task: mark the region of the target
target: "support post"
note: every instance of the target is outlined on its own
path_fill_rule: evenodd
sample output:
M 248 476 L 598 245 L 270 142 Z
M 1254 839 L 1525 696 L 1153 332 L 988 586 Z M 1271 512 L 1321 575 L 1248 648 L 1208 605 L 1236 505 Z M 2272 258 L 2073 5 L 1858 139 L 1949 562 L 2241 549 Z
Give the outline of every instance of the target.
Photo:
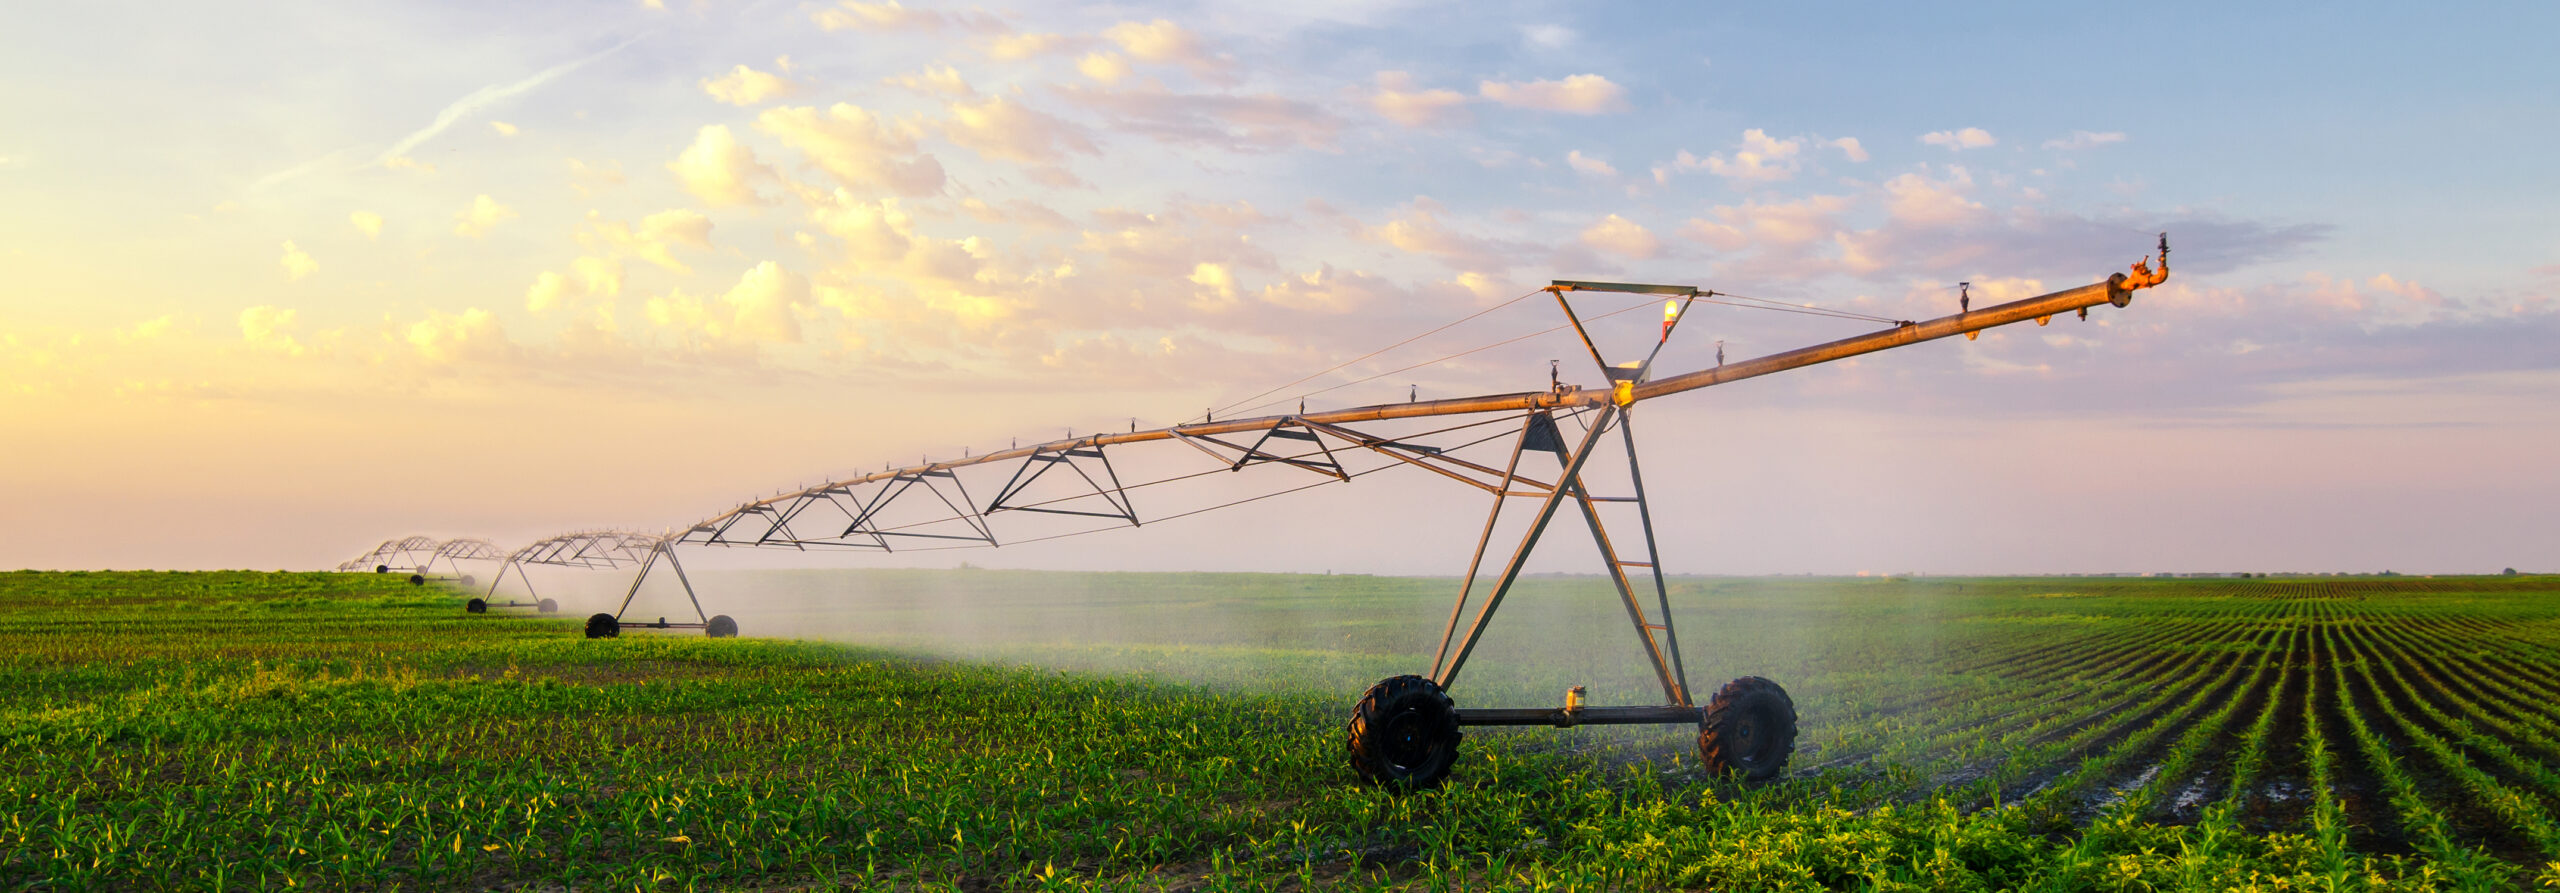
M 1511 452 L 1499 485 L 1493 491 L 1494 499 L 1468 567 L 1464 580 L 1433 661 L 1431 675 L 1436 680 L 1440 678 L 1440 672 L 1447 659 L 1451 642 L 1454 638 L 1487 547 L 1508 496 L 1510 486 L 1515 478 L 1520 457 L 1528 445 L 1532 432 L 1542 424 L 1552 431 L 1553 423 L 1549 414 L 1542 411 L 1529 414 L 1524 421 L 1523 428 Z
M 672 544 L 660 546 L 670 565 L 676 572 L 690 602 L 696 608 L 698 619 L 707 624 L 710 616 L 700 606 L 698 598 L 673 550 Z
M 658 558 L 663 555 L 678 577 L 688 599 L 697 612 L 699 622 L 695 624 L 645 624 L 649 628 L 692 628 L 708 623 L 709 616 L 703 611 L 693 588 L 673 550 L 673 541 L 661 541 L 641 564 L 640 571 L 614 615 L 618 621 L 627 610 Z
M 624 599 L 614 613 L 617 620 L 624 614 L 655 563 L 658 553 L 666 547 L 663 543 L 658 547 L 653 549 L 641 563 L 640 568 Z
M 1600 417 L 1583 439 L 1580 446 L 1563 458 L 1565 467 L 1559 478 L 1559 486 L 1544 496 L 1539 512 L 1506 566 L 1495 587 L 1479 610 L 1454 654 L 1445 666 L 1436 669 L 1432 680 L 1445 689 L 1452 686 L 1465 661 L 1479 642 L 1486 623 L 1515 583 L 1537 541 L 1572 488 L 1563 483 L 1577 478 L 1583 465 L 1591 457 L 1591 447 L 1607 429 L 1619 410 L 1615 405 L 1600 408 Z

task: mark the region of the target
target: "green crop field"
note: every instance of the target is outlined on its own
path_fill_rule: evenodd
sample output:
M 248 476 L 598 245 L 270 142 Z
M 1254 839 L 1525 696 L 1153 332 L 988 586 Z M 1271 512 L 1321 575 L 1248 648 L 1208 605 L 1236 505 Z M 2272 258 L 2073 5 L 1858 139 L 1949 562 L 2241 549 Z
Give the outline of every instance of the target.
M 739 617 L 745 639 L 643 631 L 587 641 L 578 624 L 604 593 L 543 577 L 568 607 L 561 615 L 464 614 L 460 592 L 383 575 L 218 573 L 0 573 L 0 889 L 1655 889 L 2516 889 L 2560 885 L 2560 578 L 2046 579 L 1675 579 L 1673 591 L 1695 688 L 1747 673 L 1777 679 L 1793 694 L 1803 729 L 1787 776 L 1750 785 L 1698 771 L 1693 729 L 1470 730 L 1453 775 L 1436 790 L 1399 794 L 1358 785 L 1342 756 L 1346 711 L 1371 681 L 1420 669 L 1447 614 L 1452 581 L 1348 576 L 797 571 L 699 574 L 707 606 Z M 1575 684 L 1606 705 L 1658 702 L 1604 583 L 1541 577 L 1518 591 L 1453 694 L 1463 706 L 1553 706 Z

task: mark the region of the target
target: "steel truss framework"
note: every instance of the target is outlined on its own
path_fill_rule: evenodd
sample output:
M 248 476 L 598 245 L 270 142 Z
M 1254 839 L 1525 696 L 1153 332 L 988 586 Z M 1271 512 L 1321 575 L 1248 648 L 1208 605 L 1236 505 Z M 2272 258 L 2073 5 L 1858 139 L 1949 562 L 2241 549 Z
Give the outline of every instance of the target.
M 422 536 L 412 536 L 399 539 L 385 541 L 370 551 L 340 564 L 336 569 L 341 572 L 366 572 L 384 573 L 396 570 L 401 570 L 425 573 L 442 544 L 437 540 Z
M 2132 293 L 2167 279 L 2166 235 L 2162 236 L 2157 272 L 2143 262 L 2097 283 L 1925 321 L 1898 321 L 1883 330 L 1728 364 L 1655 379 L 1651 366 L 1690 305 L 1718 294 L 1689 286 L 1555 281 L 1548 288 L 1608 385 L 1590 389 L 1559 383 L 1546 391 L 1388 404 L 1217 421 L 1078 437 L 859 476 L 747 503 L 697 523 L 656 546 L 613 619 L 618 619 L 660 557 L 674 570 L 698 616 L 710 621 L 675 555 L 675 545 L 894 551 L 906 544 L 999 546 L 992 517 L 1008 511 L 1080 516 L 1111 523 L 1082 533 L 1143 523 L 1130 491 L 1197 475 L 1125 485 L 1112 464 L 1110 449 L 1169 440 L 1198 451 L 1229 472 L 1269 464 L 1308 472 L 1312 487 L 1394 467 L 1415 466 L 1484 491 L 1494 498 L 1427 678 L 1442 691 L 1452 685 L 1551 522 L 1569 502 L 1584 522 L 1665 696 L 1660 706 L 1528 708 L 1455 709 L 1457 725 L 1689 723 L 1708 719 L 1688 684 L 1638 459 L 1632 422 L 1636 404 L 1651 399 L 1822 363 L 2032 320 L 2044 326 L 2054 315 L 2129 305 Z M 1672 301 L 1660 339 L 1642 360 L 1612 365 L 1592 340 L 1568 295 L 1587 291 L 1659 295 Z M 1483 573 L 1499 519 L 1515 498 L 1536 500 L 1535 518 L 1488 583 Z M 1500 469 L 1452 455 L 1490 438 L 1432 444 L 1429 437 L 1477 438 L 1476 427 L 1515 422 L 1509 461 Z M 990 500 L 975 503 L 956 472 L 963 467 L 1018 462 Z M 1624 448 L 1626 478 L 1598 494 L 1586 468 L 1603 447 Z M 1390 437 L 1358 427 L 1372 423 L 1437 417 L 1474 419 L 1428 432 Z M 904 501 L 942 507 L 937 521 L 911 524 L 885 524 L 883 512 Z M 1072 484 L 1072 496 L 1026 500 L 1023 490 L 1045 476 Z M 1616 519 L 1621 536 L 1633 525 L 1625 551 L 1602 515 L 1612 505 L 1633 506 L 1633 517 Z M 1551 478 L 1522 468 L 1523 456 L 1543 453 L 1558 462 Z M 1366 451 L 1393 461 L 1354 472 L 1343 457 Z M 1582 429 L 1576 439 L 1558 423 L 1569 419 Z M 693 628 L 659 619 L 654 627 Z M 1603 444 L 1614 431 L 1620 445 Z
M 484 597 L 487 607 L 538 607 L 541 601 L 526 570 L 527 565 L 591 569 L 618 569 L 642 564 L 648 561 L 664 539 L 653 534 L 613 530 L 598 530 L 563 534 L 540 540 L 500 557 L 493 556 L 501 565 Z M 500 583 L 512 569 L 532 601 L 499 603 L 493 600 Z
M 1434 784 L 1449 771 L 1464 725 L 1698 724 L 1701 765 L 1765 780 L 1783 770 L 1795 740 L 1796 713 L 1782 686 L 1760 677 L 1737 677 L 1702 705 L 1688 682 L 1633 431 L 1634 409 L 1642 401 L 1928 341 L 2073 313 L 2084 321 L 2093 306 L 2128 307 L 2133 292 L 2168 278 L 2168 244 L 2162 234 L 2156 272 L 2144 261 L 2099 282 L 2003 304 L 1923 321 L 1898 321 L 1801 305 L 1766 307 L 1884 323 L 1882 330 L 1728 364 L 1719 345 L 1713 367 L 1655 379 L 1651 367 L 1692 304 L 1758 301 L 1685 286 L 1557 281 L 1546 287 L 1607 384 L 1589 389 L 1557 381 L 1542 391 L 1356 407 L 1196 423 L 1079 437 L 868 474 L 751 501 L 664 537 L 608 531 L 554 537 L 507 555 L 491 586 L 529 564 L 613 568 L 640 567 L 617 611 L 588 618 L 587 637 L 612 637 L 652 571 L 662 560 L 675 575 L 698 621 L 637 623 L 639 628 L 702 629 L 714 638 L 738 634 L 733 619 L 706 612 L 676 552 L 677 545 L 893 552 L 902 549 L 993 547 L 1141 526 L 1410 465 L 1479 489 L 1492 501 L 1427 675 L 1394 676 L 1373 686 L 1354 707 L 1346 732 L 1351 766 L 1366 781 L 1409 787 Z M 1580 516 L 1664 695 L 1658 706 L 1589 706 L 1574 687 L 1561 707 L 1457 708 L 1447 695 L 1539 543 L 1568 502 Z M 1669 297 L 1661 338 L 1641 360 L 1610 364 L 1568 297 L 1580 291 Z M 1302 470 L 1304 484 L 1206 508 L 1144 516 L 1132 496 L 1136 489 L 1264 465 Z M 1132 445 L 1176 442 L 1215 462 L 1211 470 L 1134 483 L 1124 481 L 1112 458 Z M 484 541 L 445 543 L 414 537 L 385 543 L 341 570 L 495 556 Z M 994 517 L 1008 513 L 1087 519 L 1100 527 L 1000 541 Z M 1496 572 L 1487 573 L 1501 519 L 1516 499 L 1535 500 L 1536 511 Z M 1009 464 L 1008 476 L 983 503 L 973 497 L 958 470 Z M 1460 457 L 1460 450 L 1509 438 L 1510 451 L 1501 468 Z M 1451 422 L 1429 430 L 1385 434 L 1374 424 L 1446 418 Z M 1589 463 L 1612 447 L 1625 451 L 1624 480 Z M 1549 454 L 1558 465 L 1547 476 L 1522 465 L 1533 454 Z M 1370 454 L 1385 461 L 1358 470 L 1346 458 Z M 1045 479 L 1049 496 L 1031 491 Z
M 442 542 L 428 560 L 425 569 L 431 572 L 438 561 L 444 562 L 446 567 L 458 577 L 463 574 L 459 561 L 503 561 L 507 554 L 489 541 L 475 538 L 461 538 Z

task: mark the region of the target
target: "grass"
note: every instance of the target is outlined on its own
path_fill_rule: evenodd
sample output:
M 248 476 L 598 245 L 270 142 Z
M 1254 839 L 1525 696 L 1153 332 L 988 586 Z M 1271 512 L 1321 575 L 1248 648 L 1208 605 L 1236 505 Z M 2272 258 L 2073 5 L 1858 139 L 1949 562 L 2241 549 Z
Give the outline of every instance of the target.
M 1805 719 L 1792 777 L 1752 788 L 1697 774 L 1682 730 L 1471 731 L 1455 777 L 1439 791 L 1399 796 L 1355 785 L 1340 755 L 1343 716 L 1361 686 L 1426 661 L 1450 581 L 1278 575 L 1088 575 L 975 571 L 704 575 L 705 598 L 735 608 L 750 638 L 577 637 L 582 608 L 554 617 L 463 614 L 460 594 L 368 574 L 0 573 L 0 888 L 11 889 L 1466 889 L 2497 889 L 2560 885 L 2551 816 L 2560 813 L 2552 668 L 2560 658 L 2560 582 L 2549 578 L 2307 580 L 1680 580 L 1675 591 L 1697 688 L 1750 672 L 1787 684 Z M 1551 704 L 1574 681 L 1619 704 L 1649 697 L 1612 596 L 1589 580 L 1548 578 L 1524 588 L 1456 691 L 1462 705 Z M 776 629 L 828 633 L 835 643 L 751 638 Z

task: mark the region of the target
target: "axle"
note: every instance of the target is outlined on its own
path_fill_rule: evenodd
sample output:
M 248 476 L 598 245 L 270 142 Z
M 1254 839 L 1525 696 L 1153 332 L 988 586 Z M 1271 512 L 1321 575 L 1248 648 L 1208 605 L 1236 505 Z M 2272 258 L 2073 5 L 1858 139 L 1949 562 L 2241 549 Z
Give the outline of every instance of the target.
M 1702 709 L 1692 706 L 1664 705 L 1660 706 L 1608 706 L 1525 708 L 1456 708 L 1457 723 L 1461 726 L 1548 726 L 1564 728 L 1586 725 L 1684 724 L 1694 725 L 1702 721 Z

